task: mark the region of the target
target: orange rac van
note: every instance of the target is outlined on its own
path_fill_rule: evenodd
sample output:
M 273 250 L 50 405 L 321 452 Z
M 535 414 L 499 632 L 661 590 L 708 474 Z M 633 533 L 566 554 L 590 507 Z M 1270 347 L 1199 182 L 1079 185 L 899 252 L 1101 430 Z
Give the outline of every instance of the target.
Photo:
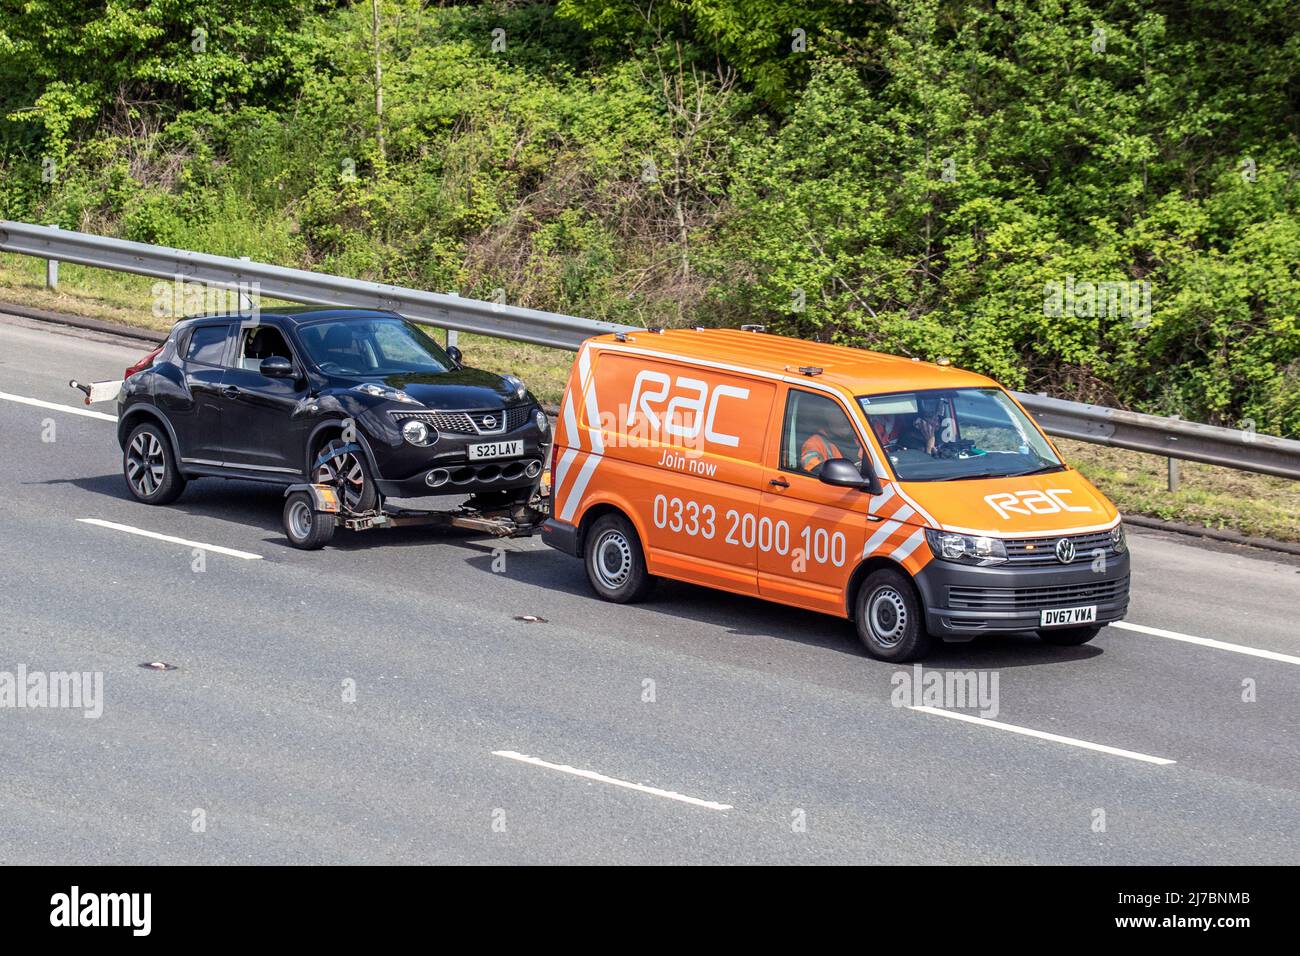
M 629 331 L 585 341 L 567 382 L 552 447 L 552 513 L 542 530 L 547 544 L 584 560 L 591 586 L 605 600 L 622 603 L 643 599 L 660 576 L 852 619 L 868 654 L 891 662 L 920 658 L 935 639 L 963 642 L 983 633 L 1034 632 L 1051 645 L 1080 645 L 1127 612 L 1130 560 L 1118 510 L 1062 456 L 1018 402 L 994 380 L 952 367 L 746 330 Z

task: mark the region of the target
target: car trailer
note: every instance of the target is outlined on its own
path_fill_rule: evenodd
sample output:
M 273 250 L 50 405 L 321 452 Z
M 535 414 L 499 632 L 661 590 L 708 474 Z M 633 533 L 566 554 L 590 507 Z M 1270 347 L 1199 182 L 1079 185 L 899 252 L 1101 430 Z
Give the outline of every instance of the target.
M 498 509 L 480 509 L 469 503 L 445 511 L 421 510 L 386 507 L 382 499 L 375 510 L 358 513 L 349 512 L 343 507 L 335 487 L 329 484 L 301 483 L 286 488 L 283 515 L 283 527 L 290 544 L 299 549 L 310 550 L 319 549 L 329 542 L 338 528 L 354 531 L 414 526 L 451 527 L 482 532 L 499 538 L 519 538 L 538 534 L 549 513 L 549 500 L 544 483 L 528 502 Z

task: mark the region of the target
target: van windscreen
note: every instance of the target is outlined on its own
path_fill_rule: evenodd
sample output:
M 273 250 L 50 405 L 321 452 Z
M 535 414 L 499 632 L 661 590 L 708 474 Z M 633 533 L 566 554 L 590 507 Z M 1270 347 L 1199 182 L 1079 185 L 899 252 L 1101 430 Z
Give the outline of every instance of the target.
M 1035 425 L 1005 393 L 995 388 L 961 388 L 861 396 L 857 399 L 875 435 L 887 455 L 897 478 L 902 481 L 934 481 L 1017 476 L 1061 470 L 1064 466 Z

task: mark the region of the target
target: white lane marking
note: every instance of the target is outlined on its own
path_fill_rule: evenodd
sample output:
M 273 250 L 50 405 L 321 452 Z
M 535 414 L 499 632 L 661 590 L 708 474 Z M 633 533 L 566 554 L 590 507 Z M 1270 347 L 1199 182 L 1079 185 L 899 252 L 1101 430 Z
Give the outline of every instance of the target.
M 167 535 L 95 518 L 76 518 L 79 522 L 132 534 L 157 540 L 178 544 L 211 552 L 248 560 L 262 560 L 262 555 Z
M 592 771 L 549 762 L 513 751 L 501 750 L 493 751 L 494 755 L 541 767 L 566 773 L 587 779 L 674 800 L 695 806 L 720 811 L 735 809 L 730 805 L 701 799 L 674 792 L 621 780 Z
M 64 405 L 4 392 L 0 392 L 0 399 L 42 408 L 64 412 L 107 421 L 117 422 L 116 416 L 96 411 L 90 409 Z
M 1027 736 L 1160 765 L 1174 764 L 1176 761 L 1046 732 L 1004 723 L 962 713 L 926 706 L 909 706 L 913 710 L 963 721 Z
M 1263 649 L 1211 639 L 1198 637 L 1177 632 L 1121 621 L 1109 623 L 1107 626 L 1125 629 L 1151 635 L 1256 657 L 1293 664 L 1300 664 L 1300 657 Z

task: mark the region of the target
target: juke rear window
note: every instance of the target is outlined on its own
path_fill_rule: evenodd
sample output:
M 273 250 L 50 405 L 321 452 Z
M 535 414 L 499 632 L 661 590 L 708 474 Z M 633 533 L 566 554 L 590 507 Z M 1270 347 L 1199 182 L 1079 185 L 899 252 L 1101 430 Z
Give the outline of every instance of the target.
M 186 361 L 210 365 L 220 365 L 223 359 L 230 325 L 206 325 L 195 327 L 191 332 L 185 354 Z

